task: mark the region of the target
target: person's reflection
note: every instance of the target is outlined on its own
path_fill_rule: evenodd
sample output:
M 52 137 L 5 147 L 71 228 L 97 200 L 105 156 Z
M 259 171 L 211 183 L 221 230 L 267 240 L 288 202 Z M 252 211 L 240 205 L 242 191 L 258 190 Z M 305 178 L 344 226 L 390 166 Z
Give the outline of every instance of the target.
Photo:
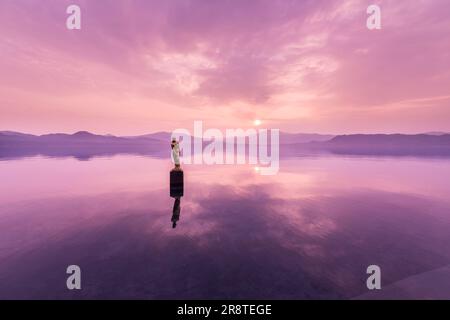
M 176 228 L 178 222 L 180 218 L 181 206 L 181 198 L 184 194 L 184 174 L 182 170 L 178 169 L 170 171 L 170 197 L 175 199 L 172 212 L 172 217 L 171 219 L 173 228 Z
M 181 208 L 180 203 L 181 205 L 180 197 L 176 197 L 174 202 L 172 218 L 171 219 L 173 228 L 176 228 L 177 222 L 179 221 L 180 217 Z

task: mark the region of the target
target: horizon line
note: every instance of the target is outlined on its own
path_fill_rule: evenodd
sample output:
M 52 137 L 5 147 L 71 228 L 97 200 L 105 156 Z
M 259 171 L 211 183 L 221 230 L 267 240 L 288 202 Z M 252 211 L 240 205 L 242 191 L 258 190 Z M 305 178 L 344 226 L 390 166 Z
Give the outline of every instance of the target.
M 440 134 L 450 134 L 450 132 L 435 130 L 423 131 L 414 133 L 390 132 L 377 132 L 363 133 L 359 132 L 347 133 L 336 133 L 338 134 L 331 133 L 309 132 L 296 132 L 282 131 L 280 128 L 280 133 L 289 134 L 319 135 L 330 136 L 358 135 L 403 135 Z M 171 134 L 171 131 L 157 131 L 138 134 L 122 134 L 100 133 L 96 133 L 92 131 L 86 130 L 81 130 L 75 131 L 70 133 L 57 131 L 58 132 L 36 133 L 32 133 L 14 130 L 0 130 L 0 133 L 4 133 L 6 132 L 39 136 L 54 134 L 58 134 L 73 135 L 79 133 L 88 133 L 94 135 L 104 136 L 125 137 L 136 137 L 140 136 L 156 134 L 161 133 L 166 133 Z M 269 130 L 274 128 L 264 128 Z M 252 128 L 242 129 L 247 130 Z

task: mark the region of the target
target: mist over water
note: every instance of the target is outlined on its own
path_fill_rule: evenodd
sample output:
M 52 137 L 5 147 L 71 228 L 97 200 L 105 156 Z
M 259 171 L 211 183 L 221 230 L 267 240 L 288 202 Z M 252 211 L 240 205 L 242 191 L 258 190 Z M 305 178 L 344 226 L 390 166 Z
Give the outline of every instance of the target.
M 163 299 L 168 298 L 235 298 L 348 299 L 367 294 L 366 267 L 374 263 L 382 268 L 382 286 L 395 297 L 418 298 L 442 294 L 439 289 L 446 280 L 438 277 L 427 277 L 426 285 L 419 277 L 443 271 L 450 263 L 450 203 L 448 196 L 450 189 L 450 163 L 448 159 L 401 157 L 370 157 L 308 154 L 280 159 L 280 172 L 273 176 L 261 176 L 253 166 L 245 165 L 220 166 L 184 165 L 184 195 L 181 199 L 180 219 L 174 230 L 171 221 L 174 199 L 169 197 L 169 172 L 172 166 L 169 159 L 134 155 L 120 155 L 86 159 L 34 157 L 0 161 L 0 259 L 0 299 L 135 298 Z M 66 290 L 66 267 L 73 264 L 80 265 L 82 272 L 82 291 Z

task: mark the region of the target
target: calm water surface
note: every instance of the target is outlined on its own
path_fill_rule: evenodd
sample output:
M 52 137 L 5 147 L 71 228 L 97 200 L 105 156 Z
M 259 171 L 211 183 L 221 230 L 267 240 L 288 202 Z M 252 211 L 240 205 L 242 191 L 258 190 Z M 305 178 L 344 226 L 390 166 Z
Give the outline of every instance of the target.
M 383 291 L 392 297 L 411 298 L 436 297 L 450 298 L 450 200 L 450 161 L 445 159 L 415 158 L 379 158 L 320 156 L 282 159 L 279 175 L 262 177 L 252 166 L 185 166 L 185 194 L 181 201 L 181 214 L 176 229 L 172 228 L 171 218 L 174 199 L 169 197 L 170 160 L 127 155 L 81 161 L 73 158 L 47 158 L 39 157 L 0 161 L 0 299 L 142 298 L 149 299 L 184 298 L 225 298 L 324 299 L 373 298 L 366 289 L 366 267 L 375 264 L 381 266 Z M 74 263 L 82 268 L 82 291 L 66 290 L 66 267 Z

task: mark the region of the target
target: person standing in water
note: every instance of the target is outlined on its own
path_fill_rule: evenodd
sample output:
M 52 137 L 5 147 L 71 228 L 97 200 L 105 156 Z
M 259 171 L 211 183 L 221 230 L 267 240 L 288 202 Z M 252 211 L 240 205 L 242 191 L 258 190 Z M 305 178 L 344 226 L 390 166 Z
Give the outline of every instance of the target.
M 175 166 L 171 171 L 170 174 L 170 197 L 175 198 L 174 204 L 172 212 L 172 219 L 171 217 L 172 224 L 172 228 L 176 228 L 178 222 L 180 218 L 181 206 L 181 198 L 184 193 L 184 173 L 181 168 L 180 159 L 180 150 L 179 143 L 174 137 L 171 142 L 172 156 Z
M 177 171 L 181 171 L 180 158 L 180 151 L 179 142 L 174 138 L 173 138 L 171 143 L 172 153 L 173 159 L 175 164 L 175 168 L 173 170 Z

